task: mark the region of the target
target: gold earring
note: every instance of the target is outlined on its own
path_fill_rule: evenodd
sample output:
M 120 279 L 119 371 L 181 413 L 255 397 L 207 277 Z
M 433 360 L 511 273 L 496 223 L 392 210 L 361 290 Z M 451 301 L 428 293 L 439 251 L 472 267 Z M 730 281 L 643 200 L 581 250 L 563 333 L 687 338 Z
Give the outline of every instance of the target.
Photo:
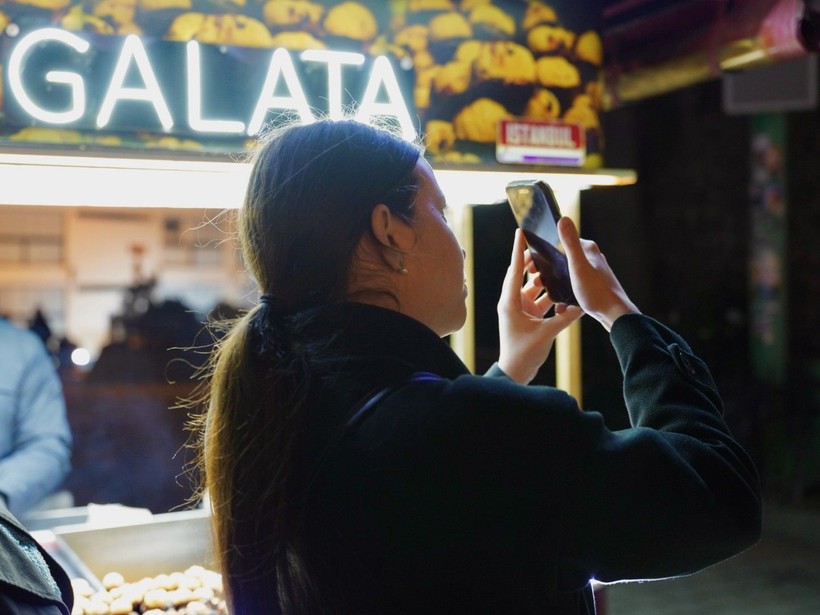
M 397 272 L 401 275 L 406 275 L 408 272 L 407 268 L 404 266 L 404 262 L 402 258 L 399 264 L 399 269 L 398 267 Z

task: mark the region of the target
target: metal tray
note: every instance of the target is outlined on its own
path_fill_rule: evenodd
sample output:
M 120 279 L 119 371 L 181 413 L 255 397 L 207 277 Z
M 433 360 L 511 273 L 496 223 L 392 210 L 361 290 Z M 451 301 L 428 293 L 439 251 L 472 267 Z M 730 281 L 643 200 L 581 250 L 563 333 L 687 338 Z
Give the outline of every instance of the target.
M 144 578 L 184 570 L 193 565 L 200 565 L 210 569 L 214 567 L 210 538 L 210 515 L 207 510 L 198 509 L 153 515 L 149 521 L 108 527 L 94 527 L 87 524 L 59 526 L 53 529 L 54 534 L 62 543 L 64 551 L 69 550 L 86 569 L 82 576 L 91 581 L 102 579 L 108 572 L 118 572 L 130 583 Z
M 33 530 L 30 535 L 59 563 L 70 579 L 82 578 L 86 579 L 94 590 L 101 591 L 104 587 L 101 581 L 80 559 L 61 537 L 50 530 Z

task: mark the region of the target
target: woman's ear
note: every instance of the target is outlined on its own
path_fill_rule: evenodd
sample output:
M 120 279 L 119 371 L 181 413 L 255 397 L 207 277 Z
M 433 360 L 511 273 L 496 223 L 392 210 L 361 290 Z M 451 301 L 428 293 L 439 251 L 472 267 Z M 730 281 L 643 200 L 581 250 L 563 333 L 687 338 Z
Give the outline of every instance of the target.
M 396 215 L 385 205 L 381 203 L 374 206 L 371 213 L 371 229 L 374 237 L 382 247 L 400 252 L 404 252 L 410 249 L 414 240 L 414 233 L 413 228 Z

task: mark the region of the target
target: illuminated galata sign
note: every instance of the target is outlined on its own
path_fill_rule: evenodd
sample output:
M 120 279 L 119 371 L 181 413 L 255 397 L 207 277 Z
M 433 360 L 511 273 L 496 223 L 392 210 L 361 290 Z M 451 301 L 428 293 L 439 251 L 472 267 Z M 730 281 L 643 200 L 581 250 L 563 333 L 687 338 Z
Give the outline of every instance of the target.
M 55 126 L 92 125 L 101 130 L 110 129 L 119 107 L 139 105 L 142 115 L 155 126 L 142 126 L 143 130 L 175 131 L 184 119 L 183 131 L 212 135 L 257 135 L 272 114 L 292 114 L 307 124 L 316 120 L 315 106 L 311 107 L 308 94 L 321 100 L 325 110 L 320 115 L 335 118 L 344 117 L 351 106 L 355 107 L 355 117 L 364 122 L 378 116 L 396 122 L 407 140 L 416 138 L 416 131 L 392 64 L 386 56 L 373 57 L 368 72 L 358 77 L 362 91 L 353 105 L 343 97 L 351 95 L 347 75 L 355 68 L 360 74 L 369 59 L 364 54 L 344 51 L 308 50 L 293 54 L 284 48 L 258 51 L 265 60 L 259 84 L 237 83 L 249 96 L 234 90 L 223 96 L 231 98 L 230 113 L 223 109 L 221 118 L 205 112 L 209 95 L 216 79 L 208 83 L 209 67 L 198 41 L 184 43 L 183 75 L 185 104 L 170 104 L 163 89 L 170 87 L 159 79 L 156 68 L 168 58 L 151 56 L 143 41 L 136 34 L 125 37 L 114 58 L 110 74 L 91 76 L 80 70 L 58 70 L 37 55 L 51 53 L 66 58 L 60 68 L 82 67 L 81 59 L 94 52 L 90 42 L 75 33 L 55 28 L 44 28 L 29 32 L 12 41 L 6 68 L 9 93 L 24 114 L 39 123 Z M 324 92 L 306 92 L 299 73 L 315 73 L 322 67 Z M 99 90 L 93 102 L 89 100 L 89 89 Z M 247 115 L 238 115 L 243 106 L 247 107 Z

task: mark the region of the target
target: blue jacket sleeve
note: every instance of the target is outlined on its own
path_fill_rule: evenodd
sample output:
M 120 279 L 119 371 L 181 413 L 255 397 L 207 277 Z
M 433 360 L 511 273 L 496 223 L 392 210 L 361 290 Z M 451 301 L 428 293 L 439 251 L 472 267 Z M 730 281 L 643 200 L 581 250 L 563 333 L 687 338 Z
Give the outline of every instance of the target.
M 72 441 L 61 384 L 53 365 L 42 343 L 27 333 L 14 342 L 17 365 L 3 368 L 14 373 L 14 381 L 3 392 L 3 421 L 10 430 L 3 438 L 6 450 L 1 450 L 0 467 L 0 492 L 6 496 L 9 510 L 18 517 L 59 486 L 69 472 Z

